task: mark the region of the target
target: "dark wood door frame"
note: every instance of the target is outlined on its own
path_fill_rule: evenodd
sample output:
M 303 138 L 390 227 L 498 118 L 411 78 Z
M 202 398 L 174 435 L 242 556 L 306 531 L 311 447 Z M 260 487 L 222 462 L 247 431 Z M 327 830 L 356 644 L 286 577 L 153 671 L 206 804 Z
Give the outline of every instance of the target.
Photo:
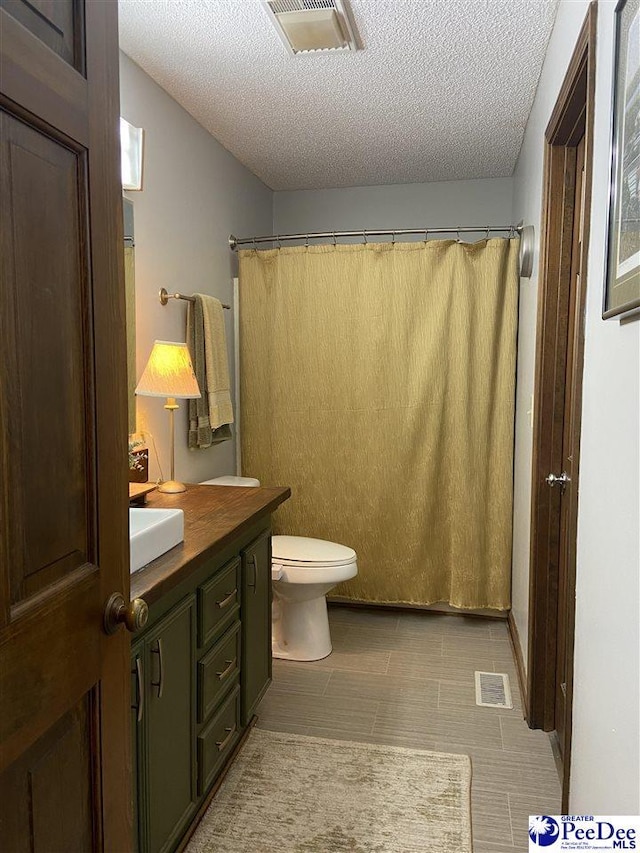
M 568 808 L 573 680 L 573 659 L 578 480 L 584 338 L 584 323 L 593 147 L 593 121 L 595 97 L 596 2 L 591 2 L 545 135 L 543 222 L 538 304 L 533 449 L 529 637 L 528 652 L 527 717 L 530 727 L 554 730 L 558 581 L 561 547 L 566 548 L 567 579 L 567 666 L 563 798 L 563 812 Z M 584 218 L 580 257 L 580 276 L 576 285 L 575 310 L 571 312 L 572 252 L 577 144 L 585 137 L 584 191 Z M 551 489 L 544 480 L 551 471 L 558 474 L 563 470 L 563 433 L 565 389 L 570 383 L 573 389 L 571 424 L 573 459 L 572 481 L 561 499 L 559 489 Z M 568 521 L 565 537 L 560 534 L 560 500 L 570 503 L 564 506 Z

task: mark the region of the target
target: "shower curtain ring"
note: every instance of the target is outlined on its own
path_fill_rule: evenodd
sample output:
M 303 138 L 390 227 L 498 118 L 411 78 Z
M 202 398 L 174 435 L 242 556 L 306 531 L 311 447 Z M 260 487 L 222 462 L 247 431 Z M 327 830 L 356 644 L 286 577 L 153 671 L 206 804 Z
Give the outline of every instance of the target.
M 428 235 L 429 233 L 428 229 L 425 229 L 425 246 L 428 241 Z
M 392 245 L 395 245 L 395 231 L 392 231 Z
M 253 238 L 253 250 L 256 251 L 257 251 L 257 246 L 255 236 Z
M 485 240 L 489 240 L 490 227 L 488 225 L 486 228 L 486 233 Z
M 308 250 L 309 246 L 309 234 L 306 234 L 305 242 L 305 246 Z
M 337 241 L 335 231 L 332 232 L 333 242 L 333 246 L 336 247 L 337 243 Z
M 278 250 L 282 248 L 281 244 L 280 235 L 276 235 L 277 246 Z
M 367 245 L 368 243 L 366 231 L 367 230 L 363 229 L 363 234 L 364 244 Z

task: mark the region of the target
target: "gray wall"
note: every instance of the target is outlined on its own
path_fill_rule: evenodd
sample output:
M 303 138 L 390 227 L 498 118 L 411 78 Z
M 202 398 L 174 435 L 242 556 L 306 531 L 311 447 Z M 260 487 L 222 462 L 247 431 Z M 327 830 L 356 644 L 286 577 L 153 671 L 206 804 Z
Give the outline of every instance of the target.
M 321 190 L 283 191 L 274 193 L 274 229 L 276 233 L 290 233 L 314 231 L 451 226 L 464 225 L 494 225 L 511 224 L 512 178 L 495 179 L 363 187 Z
M 617 319 L 603 321 L 601 315 L 605 271 L 614 17 L 615 0 L 599 0 L 598 9 L 591 228 L 588 265 L 578 523 L 575 656 L 570 812 L 574 814 L 637 814 L 640 801 L 640 723 L 640 656 L 639 571 L 640 463 L 638 441 L 640 430 L 640 320 L 621 324 Z M 544 132 L 589 5 L 587 0 L 560 4 L 514 179 L 514 214 L 538 225 L 541 217 Z M 516 444 L 516 515 L 513 586 L 514 614 L 525 654 L 527 644 L 532 425 L 528 413 L 534 378 L 537 277 L 529 285 L 521 288 Z
M 186 303 L 174 301 L 162 308 L 157 297 L 161 287 L 186 293 L 204 292 L 232 304 L 232 278 L 235 273 L 236 256 L 228 249 L 228 235 L 271 232 L 272 224 L 272 191 L 243 166 L 127 56 L 121 53 L 121 115 L 134 125 L 145 129 L 144 191 L 127 193 L 134 204 L 136 268 L 136 348 L 137 376 L 141 374 L 155 339 L 184 342 Z M 235 470 L 234 441 L 205 450 L 188 451 L 186 439 L 186 400 L 176 414 L 176 477 L 191 483 Z M 168 418 L 161 399 L 137 398 L 137 430 L 154 435 L 165 479 L 169 476 L 169 451 Z M 233 371 L 233 318 L 231 311 L 225 312 L 230 367 Z M 151 450 L 151 478 L 159 474 Z

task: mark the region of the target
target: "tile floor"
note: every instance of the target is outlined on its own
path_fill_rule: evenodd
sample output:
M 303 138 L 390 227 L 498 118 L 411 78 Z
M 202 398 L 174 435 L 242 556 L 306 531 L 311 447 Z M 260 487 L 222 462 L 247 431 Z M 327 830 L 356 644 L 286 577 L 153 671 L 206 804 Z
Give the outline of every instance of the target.
M 560 810 L 560 786 L 549 737 L 543 732 L 529 730 L 523 718 L 516 672 L 506 623 L 461 617 L 331 607 L 330 618 L 334 651 L 328 658 L 311 664 L 274 660 L 274 681 L 260 706 L 258 726 L 267 729 L 341 739 L 392 744 L 445 752 L 466 752 L 472 759 L 472 810 L 474 853 L 503 853 L 528 850 L 527 819 L 528 814 L 557 814 Z M 515 706 L 513 710 L 476 707 L 474 670 L 508 672 Z

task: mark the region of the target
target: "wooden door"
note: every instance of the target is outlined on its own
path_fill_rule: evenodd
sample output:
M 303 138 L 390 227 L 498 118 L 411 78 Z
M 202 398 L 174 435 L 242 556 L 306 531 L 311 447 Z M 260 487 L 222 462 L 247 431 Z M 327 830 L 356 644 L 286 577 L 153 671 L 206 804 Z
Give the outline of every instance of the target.
M 560 475 L 567 479 L 566 485 L 561 484 L 550 486 L 558 491 L 556 498 L 559 503 L 560 529 L 558 572 L 557 627 L 555 680 L 555 703 L 554 722 L 561 754 L 565 754 L 568 673 L 572 666 L 573 648 L 570 612 L 574 606 L 572 599 L 572 566 L 575 559 L 575 531 L 572 526 L 572 504 L 568 490 L 574 490 L 577 478 L 576 415 L 576 396 L 581 369 L 576 348 L 575 330 L 579 327 L 580 318 L 578 314 L 582 257 L 582 241 L 584 218 L 584 166 L 585 140 L 583 135 L 576 148 L 574 187 L 570 282 L 568 301 L 567 347 L 562 436 L 562 471 Z
M 119 114 L 117 3 L 89 0 L 0 0 L 0 207 L 2 222 L 0 317 L 0 849 L 10 851 L 125 851 L 131 848 L 129 638 L 122 629 L 110 637 L 102 629 L 105 601 L 116 590 L 128 597 L 126 350 L 118 128 Z

